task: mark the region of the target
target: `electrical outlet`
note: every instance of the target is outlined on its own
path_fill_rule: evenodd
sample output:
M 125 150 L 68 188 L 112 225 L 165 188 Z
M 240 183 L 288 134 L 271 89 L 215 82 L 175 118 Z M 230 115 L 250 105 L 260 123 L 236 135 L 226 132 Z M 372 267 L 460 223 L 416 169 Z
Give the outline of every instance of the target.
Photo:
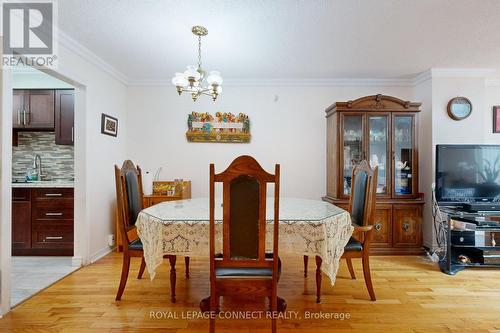
M 112 247 L 115 245 L 115 236 L 113 234 L 109 234 L 111 235 L 108 235 L 108 244 L 111 248 Z

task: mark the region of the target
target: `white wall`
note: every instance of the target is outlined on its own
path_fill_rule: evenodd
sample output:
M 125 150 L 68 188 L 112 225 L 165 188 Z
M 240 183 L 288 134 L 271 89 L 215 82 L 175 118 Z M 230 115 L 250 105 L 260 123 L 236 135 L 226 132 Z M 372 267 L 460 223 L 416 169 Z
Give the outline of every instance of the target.
M 414 88 L 414 100 L 422 103 L 421 110 L 418 119 L 418 127 L 419 169 L 419 191 L 424 194 L 425 205 L 424 203 L 422 233 L 423 231 L 423 241 L 424 245 L 432 249 L 433 232 L 431 220 L 431 211 L 432 205 L 431 198 L 432 196 L 431 185 L 433 181 L 434 171 L 432 159 L 428 157 L 432 155 L 433 148 L 432 135 L 434 130 L 432 120 L 432 81 L 429 77 L 429 79 L 419 83 Z
M 87 258 L 92 260 L 109 250 L 107 243 L 107 235 L 115 232 L 115 204 L 116 198 L 113 165 L 122 163 L 126 155 L 126 103 L 127 89 L 125 85 L 109 74 L 83 58 L 73 51 L 61 45 L 59 49 L 59 65 L 58 72 L 84 85 L 85 101 L 75 101 L 77 111 L 79 105 L 85 105 L 86 115 L 76 114 L 75 143 L 75 166 L 76 182 L 81 184 L 86 189 L 85 196 L 79 199 L 85 201 L 85 205 L 79 201 L 86 209 L 85 217 L 88 224 L 89 242 L 87 246 Z M 113 137 L 101 134 L 101 113 L 106 113 L 119 119 L 118 137 Z M 77 162 L 79 154 L 77 145 L 83 148 L 86 162 L 83 174 Z M 83 136 L 86 142 L 80 142 Z
M 71 49 L 60 44 L 58 56 L 59 61 L 58 68 L 47 71 L 76 87 L 75 102 L 75 231 L 75 264 L 83 264 L 108 252 L 107 235 L 115 232 L 115 190 L 113 165 L 121 163 L 126 155 L 126 86 L 119 80 L 99 66 L 99 61 L 87 51 L 78 48 L 77 44 L 72 44 Z M 8 87 L 2 84 L 2 119 L 1 144 L 2 149 L 1 194 L 1 230 L 0 234 L 2 283 L 1 284 L 1 308 L 4 313 L 9 309 L 10 252 L 11 192 L 10 160 L 12 152 L 11 142 L 12 80 L 9 76 Z M 101 112 L 119 118 L 119 133 L 117 138 L 100 134 Z M 82 233 L 86 235 L 85 242 L 80 242 Z M 37 81 L 32 84 L 34 88 L 41 81 Z
M 128 91 L 127 108 L 128 112 L 127 119 L 129 126 L 127 134 L 127 146 L 128 156 L 145 170 L 154 171 L 158 168 L 163 167 L 162 179 L 182 178 L 192 180 L 192 197 L 208 196 L 208 163 L 215 163 L 216 171 L 221 171 L 236 157 L 242 154 L 249 154 L 257 158 L 265 169 L 272 171 L 275 163 L 281 163 L 282 185 L 281 194 L 284 196 L 319 199 L 326 194 L 326 131 L 325 108 L 337 101 L 345 101 L 367 95 L 380 93 L 396 96 L 403 99 L 412 99 L 412 87 L 332 87 L 234 86 L 225 87 L 220 99 L 214 103 L 210 98 L 202 97 L 194 104 L 188 95 L 178 96 L 174 86 L 129 87 Z M 194 143 L 187 142 L 185 135 L 187 128 L 187 116 L 191 111 L 216 113 L 216 111 L 248 114 L 250 118 L 252 139 L 250 144 Z

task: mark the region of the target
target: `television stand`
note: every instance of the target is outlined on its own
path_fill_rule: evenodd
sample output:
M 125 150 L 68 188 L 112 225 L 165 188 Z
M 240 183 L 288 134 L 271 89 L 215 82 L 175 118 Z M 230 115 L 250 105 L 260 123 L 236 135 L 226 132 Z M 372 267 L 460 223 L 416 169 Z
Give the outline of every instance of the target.
M 439 265 L 442 272 L 450 275 L 454 275 L 458 272 L 470 267 L 475 268 L 500 268 L 500 222 L 495 225 L 494 221 L 499 221 L 500 211 L 494 211 L 475 213 L 467 212 L 458 207 L 440 207 L 441 211 L 447 215 L 446 232 L 446 255 L 444 260 L 440 261 Z M 452 229 L 452 220 L 474 224 L 474 230 L 462 230 Z

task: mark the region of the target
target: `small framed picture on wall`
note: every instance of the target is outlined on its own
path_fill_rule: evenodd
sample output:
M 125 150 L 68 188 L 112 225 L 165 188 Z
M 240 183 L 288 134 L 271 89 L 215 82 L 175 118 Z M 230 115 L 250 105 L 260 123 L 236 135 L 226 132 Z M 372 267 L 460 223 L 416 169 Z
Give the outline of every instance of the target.
M 117 118 L 104 114 L 102 114 L 101 119 L 101 133 L 104 134 L 116 137 L 117 135 L 118 126 L 118 122 Z
M 493 109 L 493 133 L 500 133 L 500 106 L 494 106 Z

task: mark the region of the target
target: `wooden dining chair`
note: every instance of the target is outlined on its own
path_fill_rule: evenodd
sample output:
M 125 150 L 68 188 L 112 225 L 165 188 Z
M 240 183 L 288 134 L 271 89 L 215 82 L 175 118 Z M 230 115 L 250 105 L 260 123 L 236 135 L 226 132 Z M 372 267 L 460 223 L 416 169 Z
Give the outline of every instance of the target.
M 247 156 L 240 156 L 234 160 L 226 170 L 219 174 L 215 174 L 214 164 L 210 164 L 210 287 L 209 311 L 213 314 L 219 307 L 219 297 L 224 296 L 232 296 L 236 295 L 269 297 L 271 313 L 278 311 L 277 284 L 281 270 L 281 264 L 278 253 L 279 204 L 280 166 L 276 163 L 274 175 L 265 171 L 254 158 Z M 266 204 L 267 184 L 274 182 L 273 253 L 266 253 Z M 223 190 L 222 253 L 216 253 L 215 222 L 215 183 L 222 183 Z M 215 332 L 215 317 L 211 316 L 210 323 L 210 332 Z M 276 332 L 276 316 L 272 316 L 272 332 Z M 204 300 L 199 306 L 205 310 Z
M 353 168 L 351 193 L 348 208 L 354 228 L 353 234 L 346 245 L 342 257 L 346 259 L 347 265 L 352 279 L 355 279 L 355 273 L 352 264 L 352 258 L 361 258 L 362 260 L 365 283 L 372 301 L 376 300 L 375 294 L 373 288 L 369 264 L 369 256 L 372 231 L 373 216 L 375 211 L 376 193 L 378 167 L 372 169 L 367 161 L 363 160 Z M 321 272 L 318 268 L 316 272 L 317 304 L 321 302 Z M 304 255 L 304 274 L 307 278 L 307 266 L 308 258 Z M 316 257 L 317 267 L 321 266 L 321 258 Z
M 121 168 L 115 165 L 115 174 L 117 201 L 117 212 L 119 221 L 118 225 L 120 234 L 123 240 L 123 260 L 121 278 L 120 283 L 116 297 L 116 300 L 120 300 L 125 288 L 129 272 L 131 257 L 142 257 L 137 279 L 141 279 L 146 266 L 145 262 L 142 242 L 137 236 L 135 224 L 139 213 L 143 208 L 142 176 L 140 167 L 134 165 L 132 161 L 126 159 Z M 169 255 L 164 258 L 168 258 L 171 266 L 170 274 L 171 292 L 171 301 L 175 303 L 175 295 L 176 273 L 175 267 L 176 259 L 176 255 Z M 190 269 L 186 267 L 187 273 Z
M 352 279 L 356 279 L 352 263 L 352 258 L 358 258 L 362 259 L 362 263 L 365 283 L 372 301 L 376 300 L 371 278 L 369 262 L 370 246 L 372 238 L 373 218 L 375 212 L 376 194 L 378 166 L 372 169 L 367 161 L 363 160 L 362 162 L 354 167 L 352 175 L 352 187 L 349 205 L 349 210 L 352 222 L 355 228 L 353 233 L 344 249 L 344 253 L 342 257 L 346 259 L 349 271 Z

